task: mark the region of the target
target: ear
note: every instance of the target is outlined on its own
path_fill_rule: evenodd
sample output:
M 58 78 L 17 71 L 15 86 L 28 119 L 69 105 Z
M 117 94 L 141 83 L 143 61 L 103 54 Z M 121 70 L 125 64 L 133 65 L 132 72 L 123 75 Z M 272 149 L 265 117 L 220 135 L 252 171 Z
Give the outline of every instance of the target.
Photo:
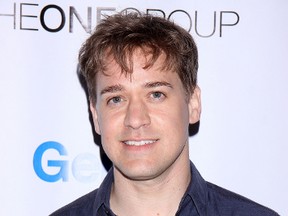
M 99 124 L 98 120 L 98 116 L 96 108 L 96 104 L 92 104 L 91 99 L 90 101 L 90 109 L 93 119 L 94 124 L 94 128 L 97 134 L 101 135 Z
M 193 124 L 199 121 L 200 120 L 201 108 L 201 91 L 199 87 L 197 86 L 196 86 L 193 93 L 190 97 L 188 107 L 189 105 L 189 123 L 192 124 Z

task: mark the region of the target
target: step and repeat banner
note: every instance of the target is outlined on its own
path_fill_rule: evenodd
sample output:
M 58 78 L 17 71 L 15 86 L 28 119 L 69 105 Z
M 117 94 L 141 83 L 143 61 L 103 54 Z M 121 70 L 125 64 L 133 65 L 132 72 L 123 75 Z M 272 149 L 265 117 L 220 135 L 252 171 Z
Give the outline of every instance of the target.
M 1 202 L 0 215 L 6 216 L 23 215 L 45 215 L 98 187 L 106 173 L 107 163 L 99 146 L 99 137 L 93 136 L 93 129 L 90 123 L 86 96 L 77 74 L 77 57 L 80 46 L 104 16 L 120 12 L 142 12 L 164 17 L 174 21 L 189 31 L 195 39 L 199 49 L 199 85 L 202 90 L 202 113 L 199 132 L 190 139 L 190 158 L 196 165 L 206 180 L 241 194 L 275 210 L 282 215 L 288 215 L 287 203 L 288 181 L 287 165 L 288 161 L 288 83 L 288 24 L 288 1 L 256 0 L 249 1 L 171 0 L 110 1 L 98 0 L 71 1 L 35 0 L 0 0 L 0 102 L 0 132 Z

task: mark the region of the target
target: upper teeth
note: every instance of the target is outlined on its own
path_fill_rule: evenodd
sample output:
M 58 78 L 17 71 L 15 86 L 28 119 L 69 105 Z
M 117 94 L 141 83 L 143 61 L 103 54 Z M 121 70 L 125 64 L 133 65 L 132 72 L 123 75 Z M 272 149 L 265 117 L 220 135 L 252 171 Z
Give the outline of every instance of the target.
M 140 141 L 125 141 L 124 143 L 128 145 L 142 146 L 143 145 L 150 144 L 155 142 L 155 140 L 142 140 Z

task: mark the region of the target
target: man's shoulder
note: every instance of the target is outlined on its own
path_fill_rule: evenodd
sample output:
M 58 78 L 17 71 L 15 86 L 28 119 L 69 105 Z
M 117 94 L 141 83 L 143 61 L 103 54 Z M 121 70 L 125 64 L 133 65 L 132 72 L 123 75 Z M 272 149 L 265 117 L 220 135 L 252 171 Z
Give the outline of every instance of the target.
M 246 216 L 250 215 L 259 216 L 277 216 L 278 214 L 272 210 L 253 201 L 245 197 L 218 186 L 214 184 L 207 182 L 208 195 L 207 200 L 208 198 L 208 205 L 218 206 L 217 207 L 217 212 L 221 215 L 233 215 Z
M 95 190 L 79 198 L 63 207 L 52 213 L 50 216 L 69 216 L 88 215 L 92 215 L 94 202 L 95 202 L 95 197 L 97 196 L 98 190 L 98 189 Z

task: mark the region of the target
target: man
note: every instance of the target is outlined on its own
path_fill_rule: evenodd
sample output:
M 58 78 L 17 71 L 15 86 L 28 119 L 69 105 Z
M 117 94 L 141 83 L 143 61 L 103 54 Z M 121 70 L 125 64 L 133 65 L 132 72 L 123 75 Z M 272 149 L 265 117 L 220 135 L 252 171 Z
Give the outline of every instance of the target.
M 245 198 L 207 182 L 203 179 L 189 158 L 189 139 L 188 126 L 199 121 L 201 111 L 200 90 L 197 84 L 198 54 L 196 46 L 190 34 L 180 27 L 162 18 L 145 15 L 130 14 L 126 15 L 117 14 L 104 20 L 97 26 L 96 30 L 83 46 L 79 55 L 81 72 L 87 81 L 90 103 L 90 107 L 94 122 L 96 132 L 101 135 L 101 139 L 104 151 L 113 163 L 113 167 L 108 173 L 100 188 L 82 197 L 52 214 L 53 216 L 62 215 L 74 216 L 79 215 L 118 215 L 122 216 L 173 215 L 219 215 L 223 216 L 227 215 L 278 215 L 271 210 Z

